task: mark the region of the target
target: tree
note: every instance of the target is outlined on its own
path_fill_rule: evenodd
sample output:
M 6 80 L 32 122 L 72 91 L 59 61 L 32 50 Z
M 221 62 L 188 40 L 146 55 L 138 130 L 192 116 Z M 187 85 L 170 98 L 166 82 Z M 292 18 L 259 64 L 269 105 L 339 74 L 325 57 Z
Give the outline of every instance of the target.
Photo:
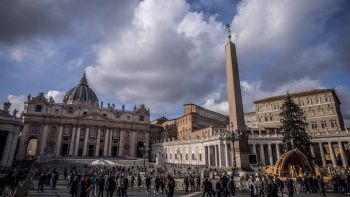
M 305 154 L 308 158 L 312 158 L 312 155 L 310 149 L 311 142 L 310 141 L 311 137 L 306 130 L 306 125 L 305 121 L 306 119 L 303 112 L 299 106 L 295 103 L 293 101 L 288 92 L 285 99 L 285 100 L 281 107 L 280 119 L 281 125 L 282 123 L 281 129 L 283 137 L 283 142 L 287 150 L 291 150 L 292 149 L 297 148 Z

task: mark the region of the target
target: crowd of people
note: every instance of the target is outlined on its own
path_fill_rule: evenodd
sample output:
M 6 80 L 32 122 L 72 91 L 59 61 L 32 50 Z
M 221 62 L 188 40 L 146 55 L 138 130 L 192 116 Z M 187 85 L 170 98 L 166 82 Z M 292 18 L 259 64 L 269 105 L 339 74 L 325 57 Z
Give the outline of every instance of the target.
M 8 196 L 12 195 L 15 191 L 16 187 L 18 186 L 19 182 L 23 181 L 27 176 L 30 170 L 30 168 L 32 164 L 32 162 L 28 161 L 24 161 L 19 163 L 15 163 L 12 167 L 4 167 L 0 168 L 0 196 Z

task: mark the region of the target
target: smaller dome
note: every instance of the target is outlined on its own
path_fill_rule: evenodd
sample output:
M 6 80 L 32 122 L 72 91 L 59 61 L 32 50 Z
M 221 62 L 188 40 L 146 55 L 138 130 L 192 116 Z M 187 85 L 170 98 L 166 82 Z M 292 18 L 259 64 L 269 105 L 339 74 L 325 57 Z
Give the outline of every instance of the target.
M 72 104 L 85 103 L 97 106 L 98 104 L 98 99 L 96 95 L 92 89 L 88 86 L 88 83 L 85 74 L 85 72 L 83 76 L 80 80 L 79 84 L 68 91 L 64 97 L 63 102 L 66 104 Z

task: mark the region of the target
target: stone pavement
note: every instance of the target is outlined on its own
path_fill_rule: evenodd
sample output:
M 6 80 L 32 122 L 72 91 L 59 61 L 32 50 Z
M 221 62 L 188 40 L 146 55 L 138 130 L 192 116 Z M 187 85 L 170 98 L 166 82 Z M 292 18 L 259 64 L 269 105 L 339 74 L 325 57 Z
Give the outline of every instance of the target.
M 65 181 L 61 179 L 57 182 L 56 190 L 51 190 L 48 186 L 44 186 L 44 192 L 38 192 L 37 189 L 37 181 L 34 181 L 34 185 L 35 189 L 30 189 L 27 196 L 32 197 L 67 197 L 72 196 L 69 194 L 69 190 L 66 185 L 66 181 Z M 167 196 L 164 194 L 146 194 L 144 189 L 129 188 L 127 194 L 128 192 L 128 196 L 157 196 L 161 197 L 162 196 Z M 176 191 L 174 196 L 191 197 L 202 197 L 202 192 L 186 193 L 182 191 Z M 317 194 L 297 194 L 293 196 L 302 197 L 313 197 L 320 196 Z M 236 196 L 241 197 L 248 197 L 249 195 L 246 191 L 246 193 L 239 192 Z M 327 196 L 333 197 L 340 196 L 346 196 L 344 195 L 336 194 L 332 193 L 328 193 Z M 104 192 L 104 196 L 106 196 L 106 192 Z M 89 196 L 93 197 L 93 194 Z

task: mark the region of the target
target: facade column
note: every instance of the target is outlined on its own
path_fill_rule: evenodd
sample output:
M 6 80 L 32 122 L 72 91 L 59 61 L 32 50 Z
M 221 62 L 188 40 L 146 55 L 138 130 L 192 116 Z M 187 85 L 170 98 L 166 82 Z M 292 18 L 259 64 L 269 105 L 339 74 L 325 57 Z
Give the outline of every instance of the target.
M 109 129 L 107 128 L 104 135 L 105 139 L 104 140 L 104 149 L 103 156 L 106 157 L 108 153 L 108 143 Z
M 129 156 L 134 157 L 136 157 L 135 145 L 136 141 L 136 131 L 132 131 L 130 132 L 129 133 L 129 146 L 130 144 L 129 151 Z M 148 143 L 147 145 L 146 143 L 144 148 L 147 148 L 148 147 Z M 147 152 L 145 152 L 145 158 L 147 158 Z M 145 138 L 144 140 L 146 140 Z M 164 159 L 163 157 L 162 159 Z
M 89 132 L 90 128 L 88 127 L 87 126 L 85 133 L 84 143 L 83 152 L 83 156 L 86 156 L 87 154 L 87 148 L 89 137 Z
M 40 146 L 40 155 L 42 155 L 46 152 L 45 151 L 47 141 L 48 127 L 47 123 L 46 125 L 45 123 L 44 128 L 41 139 Z
M 72 132 L 70 141 L 69 152 L 69 156 L 73 156 L 74 152 L 75 143 L 76 131 L 77 128 L 74 126 L 73 125 Z
M 228 149 L 227 142 L 228 141 L 224 141 L 224 150 L 225 158 L 224 156 L 225 160 L 225 167 L 229 167 L 228 160 L 228 152 L 227 147 Z
M 75 140 L 74 157 L 75 156 L 79 155 L 78 154 L 79 147 L 80 137 L 80 127 L 78 126 L 76 135 Z
M 270 165 L 273 165 L 273 160 L 272 149 L 271 144 L 268 144 L 268 149 L 269 157 Z
M 5 146 L 4 145 L 4 150 L 0 150 L 3 151 L 1 161 L 1 166 L 7 166 L 10 153 L 11 149 L 12 141 L 13 143 L 13 138 L 14 136 L 12 132 L 8 132 L 6 139 Z
M 338 141 L 339 148 L 341 156 L 343 167 L 347 167 L 348 166 L 347 157 L 344 151 L 344 149 L 343 145 L 341 141 Z
M 315 158 L 315 154 L 313 145 L 311 143 L 310 147 L 310 151 L 313 158 Z
M 62 138 L 63 129 L 63 125 L 60 125 L 58 135 L 57 141 L 56 141 L 57 143 L 55 149 L 55 153 L 56 157 L 59 157 L 60 155 L 61 146 Z
M 109 132 L 109 137 L 108 142 L 109 140 L 108 145 L 108 156 L 112 156 L 111 147 L 112 149 L 112 144 L 113 132 L 117 132 L 118 131 L 114 131 L 112 127 Z M 118 154 L 119 156 L 119 153 Z
M 98 128 L 97 136 L 96 143 L 95 156 L 101 156 L 99 154 L 100 144 L 101 130 L 101 128 Z
M 280 156 L 280 146 L 277 142 L 276 145 L 276 150 L 277 158 L 276 156 L 277 160 L 278 160 Z
M 319 145 L 321 157 L 323 167 L 326 167 L 326 161 L 324 152 L 324 148 L 322 142 L 319 142 Z
M 119 152 L 118 155 L 122 156 L 123 154 L 124 142 L 125 144 L 124 140 L 125 136 L 124 138 L 125 132 L 126 131 L 120 131 L 120 143 L 118 144 L 120 144 L 119 148 Z
M 16 157 L 17 160 L 20 160 L 25 159 L 26 153 L 27 152 L 28 138 L 30 128 L 29 124 L 24 124 L 23 129 L 21 132 L 21 134 L 20 138 L 18 151 Z
M 219 151 L 218 155 L 219 161 L 219 166 L 222 167 L 222 156 L 221 158 L 222 150 L 222 146 L 220 142 L 219 141 L 218 148 L 218 153 Z
M 266 166 L 266 163 L 264 149 L 264 145 L 262 144 L 260 144 L 260 154 L 261 164 L 264 166 Z
M 333 166 L 336 167 L 337 165 L 337 164 L 334 152 L 333 147 L 331 142 L 328 142 L 329 147 L 330 151 L 331 159 Z
M 217 145 L 214 145 L 214 153 L 215 163 L 215 167 L 219 166 L 218 165 L 218 161 L 217 152 Z

